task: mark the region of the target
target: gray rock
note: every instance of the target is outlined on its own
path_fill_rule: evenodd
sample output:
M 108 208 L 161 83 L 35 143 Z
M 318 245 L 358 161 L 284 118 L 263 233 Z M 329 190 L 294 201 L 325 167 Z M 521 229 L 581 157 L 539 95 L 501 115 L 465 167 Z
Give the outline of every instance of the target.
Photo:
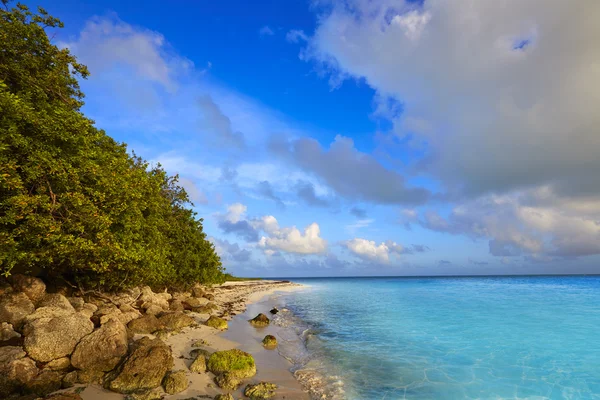
M 42 280 L 38 278 L 18 274 L 13 276 L 12 277 L 12 285 L 16 292 L 21 292 L 25 294 L 34 304 L 41 300 L 45 294 L 46 286 Z
M 107 371 L 113 370 L 127 353 L 128 348 L 126 327 L 119 320 L 110 320 L 95 331 L 81 339 L 71 357 L 71 362 L 74 367 L 80 369 Z
M 30 322 L 24 327 L 24 333 L 25 337 L 24 344 L 25 349 L 31 358 L 37 361 L 48 362 L 71 354 L 81 339 L 93 331 L 94 326 L 92 322 L 82 314 L 75 313 L 65 316 L 60 316 L 52 318 L 40 318 Z
M 9 323 L 19 331 L 25 320 L 26 316 L 34 312 L 35 308 L 33 303 L 26 294 L 21 292 L 22 293 L 10 293 L 3 296 L 0 300 L 0 321 Z
M 46 307 L 59 308 L 71 312 L 75 312 L 74 308 L 66 297 L 61 294 L 55 293 L 50 294 L 46 294 L 38 303 L 38 307 Z

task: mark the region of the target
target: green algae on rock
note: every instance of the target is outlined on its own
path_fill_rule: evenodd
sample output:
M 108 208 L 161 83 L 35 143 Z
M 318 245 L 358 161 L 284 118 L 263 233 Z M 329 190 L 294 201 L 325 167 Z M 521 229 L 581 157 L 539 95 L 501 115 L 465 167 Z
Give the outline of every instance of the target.
M 269 318 L 265 315 L 261 313 L 254 318 L 248 321 L 252 324 L 257 327 L 263 327 L 268 326 L 270 322 Z
M 251 384 L 247 386 L 244 391 L 244 395 L 248 397 L 252 400 L 261 400 L 270 398 L 274 396 L 274 392 L 277 387 L 275 384 L 265 382 L 261 382 L 257 384 Z
M 232 350 L 218 351 L 212 354 L 209 359 L 207 365 L 208 370 L 217 375 L 227 372 L 240 379 L 252 377 L 256 374 L 256 368 L 254 360 L 250 354 L 238 349 L 230 349 Z
M 206 364 L 206 358 L 204 354 L 198 354 L 195 359 L 190 366 L 189 369 L 192 372 L 199 373 L 206 372 L 207 369 Z
M 240 378 L 229 372 L 225 372 L 215 377 L 215 381 L 218 386 L 223 389 L 230 390 L 236 390 L 242 383 Z
M 214 397 L 214 400 L 235 400 L 231 394 L 227 393 L 228 394 L 219 394 Z
M 227 330 L 228 326 L 227 321 L 221 318 L 215 316 L 211 316 L 205 323 L 205 325 L 221 330 Z
M 176 394 L 188 389 L 189 383 L 185 370 L 179 370 L 168 373 L 165 377 L 163 381 L 163 386 L 166 393 L 171 394 Z
M 276 347 L 277 347 L 277 340 L 275 336 L 271 335 L 266 335 L 262 341 L 262 343 L 265 348 L 272 349 Z

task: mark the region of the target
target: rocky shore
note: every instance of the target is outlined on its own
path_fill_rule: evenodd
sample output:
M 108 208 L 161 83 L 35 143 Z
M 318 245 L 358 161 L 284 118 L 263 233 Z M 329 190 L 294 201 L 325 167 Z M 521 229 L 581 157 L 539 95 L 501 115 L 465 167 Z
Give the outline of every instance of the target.
M 233 348 L 236 344 L 216 335 L 229 327 L 227 320 L 245 310 L 247 302 L 267 292 L 298 286 L 286 281 L 258 281 L 232 282 L 210 288 L 198 285 L 186 292 L 154 292 L 147 286 L 109 295 L 95 292 L 81 292 L 67 286 L 47 290 L 43 280 L 15 274 L 8 282 L 0 284 L 0 398 L 17 399 L 91 400 L 124 398 L 145 400 L 165 398 L 210 399 L 234 399 L 229 392 L 243 393 L 244 398 L 265 399 L 273 396 L 277 389 L 272 383 L 251 381 L 257 370 L 252 355 Z M 269 318 L 259 317 L 264 325 Z M 188 397 L 176 396 L 181 393 Z

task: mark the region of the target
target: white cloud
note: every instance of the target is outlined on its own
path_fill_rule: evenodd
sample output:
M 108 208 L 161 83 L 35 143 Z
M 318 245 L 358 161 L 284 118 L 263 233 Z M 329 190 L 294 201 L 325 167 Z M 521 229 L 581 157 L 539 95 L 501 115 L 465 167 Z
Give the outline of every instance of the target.
M 308 37 L 304 32 L 303 30 L 291 29 L 286 35 L 286 40 L 291 43 L 297 43 L 301 41 L 304 42 L 308 41 Z
M 360 219 L 353 223 L 348 225 L 346 225 L 346 229 L 350 232 L 355 232 L 355 231 L 360 229 L 369 227 L 376 220 L 372 219 Z
M 274 31 L 268 26 L 264 25 L 266 26 L 261 27 L 261 28 L 259 31 L 259 35 L 262 36 L 272 36 L 274 35 Z
M 267 216 L 262 219 L 262 227 L 269 236 L 262 236 L 258 244 L 260 247 L 267 250 L 278 250 L 290 253 L 301 254 L 323 254 L 327 249 L 327 243 L 324 239 L 320 237 L 320 229 L 318 223 L 313 223 L 307 226 L 302 233 L 296 226 L 281 228 L 274 216 Z
M 354 238 L 344 243 L 345 247 L 354 255 L 365 260 L 375 261 L 384 264 L 389 264 L 391 255 L 399 256 L 401 254 L 405 251 L 402 246 L 392 241 L 381 242 L 378 246 L 376 242 L 361 238 Z
M 208 200 L 206 194 L 201 190 L 198 187 L 194 181 L 190 179 L 186 178 L 179 178 L 179 184 L 184 188 L 188 195 L 191 201 L 197 205 L 200 204 L 207 204 Z

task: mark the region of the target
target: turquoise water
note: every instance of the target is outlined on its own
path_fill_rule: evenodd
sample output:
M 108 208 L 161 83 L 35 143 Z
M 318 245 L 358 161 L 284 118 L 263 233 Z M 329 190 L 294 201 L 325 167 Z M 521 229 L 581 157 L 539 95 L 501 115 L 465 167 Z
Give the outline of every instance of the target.
M 328 398 L 355 399 L 600 399 L 600 277 L 488 277 L 482 278 L 387 278 L 293 279 L 311 286 L 303 291 L 285 296 L 285 303 L 290 312 L 279 313 L 278 324 L 292 328 L 302 339 L 303 349 L 294 353 L 282 345 L 282 352 L 296 364 L 295 371 L 304 383 L 323 386 L 313 391 Z

